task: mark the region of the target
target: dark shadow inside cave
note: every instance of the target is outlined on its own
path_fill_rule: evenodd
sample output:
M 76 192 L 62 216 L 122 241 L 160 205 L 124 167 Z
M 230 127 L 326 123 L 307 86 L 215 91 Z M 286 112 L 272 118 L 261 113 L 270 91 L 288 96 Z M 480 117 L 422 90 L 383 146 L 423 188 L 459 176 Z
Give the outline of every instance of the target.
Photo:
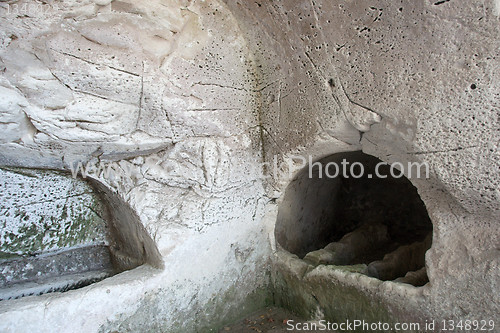
M 417 190 L 412 184 L 400 171 L 382 163 L 379 159 L 358 151 L 334 154 L 305 167 L 287 187 L 284 199 L 279 208 L 275 232 L 277 242 L 284 249 L 299 256 L 312 265 L 320 264 L 342 266 L 350 266 L 350 269 L 383 280 L 393 280 L 419 286 L 425 284 L 428 280 L 425 268 L 425 253 L 430 248 L 432 239 L 432 223 Z M 411 170 L 415 177 L 418 166 Z M 422 176 L 426 171 L 420 169 Z M 361 177 L 361 169 L 365 170 Z

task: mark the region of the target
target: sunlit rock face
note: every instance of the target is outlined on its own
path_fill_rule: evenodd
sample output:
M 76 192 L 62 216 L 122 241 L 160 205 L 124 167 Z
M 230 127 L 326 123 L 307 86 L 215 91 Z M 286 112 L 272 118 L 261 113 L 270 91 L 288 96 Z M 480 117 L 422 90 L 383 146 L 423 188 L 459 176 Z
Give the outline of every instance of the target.
M 63 331 L 195 331 L 215 327 L 265 305 L 270 294 L 268 260 L 269 256 L 268 227 L 261 222 L 266 199 L 260 177 L 261 150 L 259 120 L 259 84 L 256 78 L 256 67 L 236 21 L 226 6 L 218 2 L 162 1 L 65 1 L 45 3 L 41 11 L 32 8 L 24 17 L 22 4 L 2 3 L 0 101 L 0 161 L 3 166 L 37 169 L 65 170 L 67 178 L 89 179 L 100 196 L 97 204 L 108 207 L 112 216 L 110 231 L 116 235 L 118 246 L 111 247 L 111 260 L 129 268 L 145 264 L 86 287 L 61 294 L 55 293 L 0 302 L 1 331 L 54 331 L 54 326 Z M 29 190 L 38 195 L 51 185 L 43 181 Z M 48 214 L 58 215 L 57 207 L 47 206 Z M 66 222 L 61 217 L 53 222 L 63 228 Z M 84 200 L 75 196 L 76 203 Z
M 500 175 L 499 138 L 499 3 L 495 0 L 457 4 L 453 1 L 279 1 L 131 1 L 52 1 L 30 8 L 27 1 L 0 2 L 0 165 L 5 168 L 54 169 L 71 178 L 88 179 L 97 193 L 96 204 L 111 211 L 106 227 L 112 226 L 120 245 L 110 255 L 129 270 L 78 290 L 0 302 L 0 330 L 8 332 L 30 331 L 119 332 L 152 331 L 184 332 L 208 331 L 266 304 L 273 289 L 274 300 L 308 317 L 335 312 L 345 317 L 365 316 L 374 320 L 491 319 L 500 312 L 498 232 Z M 425 255 L 425 270 L 430 282 L 419 289 L 397 281 L 386 282 L 359 274 L 359 268 L 312 267 L 283 249 L 275 240 L 274 225 L 286 190 L 302 166 L 290 155 L 311 156 L 312 162 L 339 152 L 361 150 L 386 162 L 428 162 L 430 179 L 410 179 L 426 208 L 433 227 L 432 247 Z M 48 215 L 55 216 L 59 211 L 47 205 Z M 33 193 L 43 193 L 38 184 L 33 186 Z M 420 270 L 407 279 L 419 280 Z M 57 226 L 65 226 L 65 219 L 57 219 Z M 332 296 L 340 302 L 328 303 Z

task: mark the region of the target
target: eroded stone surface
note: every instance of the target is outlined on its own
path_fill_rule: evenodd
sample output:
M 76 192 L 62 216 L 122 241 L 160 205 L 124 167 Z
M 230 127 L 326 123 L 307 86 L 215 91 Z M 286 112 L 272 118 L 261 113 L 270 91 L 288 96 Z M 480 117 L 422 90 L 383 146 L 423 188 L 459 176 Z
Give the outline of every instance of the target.
M 413 179 L 428 210 L 434 226 L 433 244 L 425 259 L 431 284 L 424 294 L 427 304 L 420 309 L 435 318 L 472 319 L 476 317 L 495 317 L 500 310 L 499 289 L 498 215 L 500 204 L 499 142 L 499 42 L 498 1 L 471 2 L 464 4 L 451 1 L 353 1 L 311 1 L 253 2 L 227 2 L 243 26 L 255 54 L 256 62 L 262 66 L 261 77 L 267 88 L 262 91 L 265 111 L 263 121 L 266 156 L 277 154 L 285 161 L 290 160 L 289 155 L 312 155 L 314 160 L 342 151 L 360 149 L 387 162 L 425 162 L 430 165 L 431 179 Z M 377 114 L 382 118 L 360 137 L 359 131 L 363 129 L 355 121 L 345 100 Z M 279 199 L 290 180 L 278 177 L 272 181 L 269 191 Z
M 393 252 L 386 254 L 382 260 L 373 262 L 369 264 L 367 269 L 368 275 L 384 280 L 393 280 L 405 276 L 408 272 L 417 271 L 424 267 L 425 267 L 425 254 L 431 245 L 431 234 L 425 240 L 411 244 L 401 246 Z
M 0 261 L 0 270 L 3 274 L 0 278 L 0 300 L 8 300 L 25 296 L 45 294 L 51 292 L 61 292 L 86 286 L 115 274 L 113 267 L 109 250 L 107 246 L 92 246 L 64 249 L 38 255 L 34 257 L 20 258 Z
M 108 241 L 106 217 L 107 212 L 99 197 L 93 188 L 84 181 L 72 178 L 65 174 L 48 171 L 24 169 L 0 169 L 0 186 L 2 190 L 0 194 L 0 223 L 2 227 L 0 231 L 0 250 L 3 258 L 15 256 L 29 256 L 55 250 L 78 246 L 99 245 L 108 245 Z
M 498 215 L 499 210 L 498 99 L 498 1 L 460 3 L 427 1 L 398 3 L 393 1 L 289 1 L 277 2 L 209 1 L 71 1 L 53 3 L 44 12 L 21 16 L 10 13 L 4 1 L 1 8 L 0 55 L 1 122 L 0 161 L 2 165 L 70 169 L 74 162 L 113 162 L 114 174 L 95 172 L 91 175 L 128 205 L 159 250 L 165 269 L 160 271 L 141 267 L 82 290 L 0 304 L 2 331 L 32 331 L 69 330 L 87 332 L 119 330 L 192 331 L 229 319 L 251 291 L 267 285 L 266 265 L 270 250 L 266 234 L 273 228 L 269 219 L 260 224 L 268 200 L 261 182 L 249 173 L 264 155 L 269 163 L 275 153 L 282 162 L 292 154 L 311 154 L 316 159 L 341 151 L 362 149 L 388 162 L 425 161 L 432 166 L 432 180 L 414 180 L 434 223 L 434 240 L 426 261 L 431 286 L 416 294 L 413 289 L 386 282 L 375 289 L 368 279 L 359 304 L 353 302 L 352 313 L 380 298 L 398 319 L 411 316 L 465 319 L 491 318 L 500 312 L 499 294 Z M 278 200 L 289 181 L 270 178 L 267 195 Z M 350 283 L 349 295 L 361 295 L 353 275 L 342 275 L 340 286 Z M 326 280 L 322 266 L 311 273 L 321 287 Z M 383 309 L 369 318 L 386 319 L 390 316 Z M 250 301 L 253 306 L 263 305 L 265 294 Z M 303 276 L 303 264 L 295 265 Z M 334 294 L 344 299 L 339 287 Z
M 333 252 L 334 252 L 334 260 L 332 263 L 336 265 L 346 265 L 353 264 L 355 259 L 359 260 L 369 254 L 376 251 L 386 246 L 390 243 L 390 238 L 387 231 L 387 226 L 378 224 L 366 224 L 358 228 L 354 231 L 347 234 L 340 239 L 339 242 L 332 242 L 324 248 Z
M 273 279 L 277 304 L 292 310 L 305 318 L 335 322 L 353 321 L 357 318 L 362 318 L 367 322 L 395 323 L 399 320 L 424 324 L 426 314 L 421 308 L 425 303 L 421 290 L 405 284 L 383 283 L 379 280 L 362 275 L 360 271 L 366 269 L 366 265 L 344 266 L 321 265 L 314 267 L 284 251 L 277 251 L 273 275 Z M 400 311 L 401 306 L 408 310 Z M 297 269 L 302 266 L 309 266 L 302 269 Z
M 411 284 L 415 286 L 421 286 L 425 285 L 428 281 L 428 278 L 425 266 L 420 269 L 415 271 L 411 271 L 407 273 L 404 277 L 398 278 L 394 281 L 398 282 Z
M 0 144 L 0 164 L 14 166 L 62 169 L 82 175 L 78 162 L 115 207 L 119 222 L 131 217 L 139 222 L 141 226 L 128 227 L 115 223 L 125 244 L 134 244 L 133 249 L 111 247 L 115 259 L 125 266 L 137 264 L 130 260 L 132 254 L 155 259 L 149 263 L 163 269 L 143 267 L 112 277 L 92 286 L 62 294 L 27 298 L 0 305 L 2 331 L 26 330 L 51 331 L 55 329 L 87 332 L 144 330 L 185 332 L 213 328 L 266 304 L 269 284 L 267 227 L 260 222 L 267 201 L 259 178 L 261 155 L 259 116 L 259 91 L 252 56 L 232 14 L 220 2 L 158 1 L 65 1 L 47 6 L 51 9 L 27 18 L 7 13 L 7 4 L 2 5 L 2 38 L 0 54 L 2 72 L 0 83 L 7 101 L 2 104 L 2 124 L 9 135 L 3 135 Z M 103 164 L 111 166 L 111 172 L 98 168 Z M 92 320 L 79 316 L 83 308 Z M 3 124 L 4 115 L 9 117 L 9 126 Z

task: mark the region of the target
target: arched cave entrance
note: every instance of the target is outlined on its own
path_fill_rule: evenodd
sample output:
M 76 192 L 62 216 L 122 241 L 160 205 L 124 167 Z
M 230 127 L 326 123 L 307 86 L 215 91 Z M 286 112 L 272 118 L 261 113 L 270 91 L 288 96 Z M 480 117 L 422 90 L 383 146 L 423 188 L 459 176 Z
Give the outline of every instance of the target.
M 282 248 L 302 258 L 311 265 L 326 265 L 349 266 L 349 270 L 358 272 L 383 280 L 392 280 L 419 286 L 428 282 L 425 266 L 425 252 L 430 248 L 432 240 L 432 224 L 425 207 L 416 189 L 406 177 L 402 176 L 399 170 L 393 169 L 376 158 L 358 151 L 340 153 L 329 156 L 304 168 L 289 185 L 286 190 L 284 199 L 279 208 L 275 232 L 276 240 Z M 365 173 L 360 178 L 361 164 Z M 340 174 L 333 177 L 338 169 Z

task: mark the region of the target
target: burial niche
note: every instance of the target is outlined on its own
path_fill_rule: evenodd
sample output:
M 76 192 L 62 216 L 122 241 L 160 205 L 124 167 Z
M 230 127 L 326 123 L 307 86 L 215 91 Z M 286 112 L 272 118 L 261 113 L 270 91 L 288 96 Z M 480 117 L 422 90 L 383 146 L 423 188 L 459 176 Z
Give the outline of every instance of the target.
M 350 270 L 383 280 L 389 280 L 421 286 L 428 282 L 425 264 L 425 253 L 430 248 L 432 240 L 432 223 L 417 190 L 407 178 L 397 169 L 381 162 L 376 158 L 358 151 L 334 154 L 305 167 L 287 187 L 284 198 L 279 208 L 275 231 L 276 240 L 283 249 L 297 255 L 312 265 L 324 265 L 347 266 Z M 413 165 L 412 175 L 417 177 L 417 166 Z M 425 171 L 422 166 L 420 177 L 425 177 Z
M 118 273 L 134 268 L 145 263 L 155 266 L 161 266 L 160 256 L 156 246 L 130 207 L 104 185 L 95 180 L 74 178 L 65 173 L 58 171 L 1 167 L 0 175 L 0 301 L 58 291 L 61 292 L 86 286 Z

